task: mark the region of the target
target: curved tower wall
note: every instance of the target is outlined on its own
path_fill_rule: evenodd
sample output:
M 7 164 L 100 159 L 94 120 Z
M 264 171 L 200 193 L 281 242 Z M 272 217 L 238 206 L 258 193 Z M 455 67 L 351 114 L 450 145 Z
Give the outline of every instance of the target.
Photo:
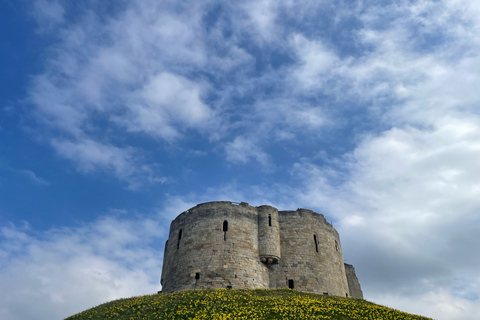
M 273 265 L 270 272 L 270 287 L 277 288 L 292 287 L 299 290 L 345 297 L 349 293 L 338 232 L 326 221 L 323 215 L 304 209 L 299 209 L 295 211 L 280 211 L 279 216 L 282 258 L 277 265 Z
M 238 205 L 228 202 L 212 202 L 199 205 L 182 213 L 172 222 L 164 260 L 164 267 L 162 273 L 162 290 L 166 292 L 189 289 L 220 288 L 232 287 L 237 288 L 268 288 L 268 274 L 266 266 L 260 262 L 258 254 L 258 218 L 255 208 L 242 203 Z M 181 239 L 179 239 L 181 229 Z
M 264 205 L 264 206 L 257 207 L 258 217 L 258 231 L 259 253 L 260 261 L 268 264 L 277 263 L 281 257 L 280 240 L 280 230 L 278 212 L 276 208 Z
M 225 201 L 219 201 L 200 204 L 180 214 L 171 224 L 169 236 L 165 249 L 161 281 L 163 292 L 169 292 L 188 289 L 221 288 L 285 288 L 292 287 L 299 290 L 339 296 L 361 296 L 355 289 L 349 287 L 338 232 L 325 220 L 324 216 L 307 209 L 298 209 L 294 211 L 280 211 L 270 206 L 252 207 L 245 203 L 238 204 Z

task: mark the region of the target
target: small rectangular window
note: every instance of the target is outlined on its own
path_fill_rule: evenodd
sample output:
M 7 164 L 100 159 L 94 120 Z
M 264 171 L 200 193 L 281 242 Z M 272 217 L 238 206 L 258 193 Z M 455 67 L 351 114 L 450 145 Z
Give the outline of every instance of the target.
M 196 273 L 195 275 L 195 279 L 197 280 L 200 279 L 200 273 Z
M 179 230 L 178 239 L 177 246 L 177 250 L 179 249 L 180 241 L 182 237 L 182 229 Z
M 225 220 L 223 223 L 224 240 L 225 242 L 226 240 L 226 233 L 228 230 L 228 221 Z
M 314 240 L 316 252 L 318 253 L 318 247 L 317 238 L 315 234 L 312 236 L 314 236 Z
M 268 225 L 271 226 L 272 226 L 271 218 L 271 214 L 269 214 L 268 217 Z

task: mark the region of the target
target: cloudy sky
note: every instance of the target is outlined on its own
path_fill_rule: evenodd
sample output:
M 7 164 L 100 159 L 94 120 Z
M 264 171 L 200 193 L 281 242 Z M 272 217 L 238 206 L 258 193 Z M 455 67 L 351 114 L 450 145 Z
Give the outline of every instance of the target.
M 337 0 L 297 1 L 262 0 L 233 2 L 217 1 L 130 1 L 4 0 L 0 2 L 0 288 L 0 318 L 8 320 L 58 319 L 113 299 L 158 291 L 163 249 L 171 219 L 197 203 L 216 200 L 245 201 L 255 206 L 269 204 L 282 210 L 308 208 L 324 214 L 340 232 L 345 260 L 355 266 L 366 299 L 391 307 L 444 320 L 475 319 L 480 309 L 480 2 L 468 0 L 341 1 Z

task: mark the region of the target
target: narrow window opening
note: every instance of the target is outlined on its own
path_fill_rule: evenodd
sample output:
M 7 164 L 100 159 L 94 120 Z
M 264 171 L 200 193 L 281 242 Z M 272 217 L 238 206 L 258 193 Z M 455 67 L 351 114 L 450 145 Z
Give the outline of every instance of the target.
M 294 281 L 293 279 L 289 279 L 288 282 L 288 286 L 290 289 L 294 289 Z
M 318 248 L 317 237 L 314 233 L 313 237 L 314 237 L 315 248 L 317 253 L 318 253 Z
M 271 226 L 272 226 L 271 215 L 270 213 L 268 216 L 268 225 Z
M 196 273 L 195 276 L 195 280 L 201 279 L 200 278 L 200 273 Z
M 235 273 L 235 278 L 237 278 L 237 275 Z
M 337 252 L 339 248 L 338 247 L 338 243 L 336 239 L 335 242 L 335 249 Z
M 179 230 L 178 238 L 177 247 L 177 251 L 179 248 L 180 243 L 182 236 L 182 229 Z
M 226 233 L 228 230 L 228 221 L 225 220 L 223 223 L 224 240 L 225 242 L 226 240 Z
M 329 295 L 328 292 L 324 292 L 323 295 Z
M 232 287 L 233 286 L 229 285 L 228 284 L 227 289 L 232 289 Z
M 348 297 L 348 293 L 346 293 L 346 297 Z

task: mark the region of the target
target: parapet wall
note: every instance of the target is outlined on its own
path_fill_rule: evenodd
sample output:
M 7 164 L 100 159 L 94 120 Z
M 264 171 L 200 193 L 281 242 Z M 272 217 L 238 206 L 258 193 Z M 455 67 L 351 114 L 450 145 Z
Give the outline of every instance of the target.
M 292 288 L 304 291 L 343 296 L 358 296 L 357 287 L 349 289 L 349 281 L 345 269 L 338 232 L 325 220 L 324 216 L 307 209 L 298 209 L 294 211 L 280 211 L 270 206 L 253 207 L 245 203 L 234 203 L 226 201 L 219 201 L 200 204 L 182 213 L 171 223 L 169 237 L 165 247 L 164 260 L 161 281 L 163 292 L 169 292 L 188 289 L 221 288 Z

